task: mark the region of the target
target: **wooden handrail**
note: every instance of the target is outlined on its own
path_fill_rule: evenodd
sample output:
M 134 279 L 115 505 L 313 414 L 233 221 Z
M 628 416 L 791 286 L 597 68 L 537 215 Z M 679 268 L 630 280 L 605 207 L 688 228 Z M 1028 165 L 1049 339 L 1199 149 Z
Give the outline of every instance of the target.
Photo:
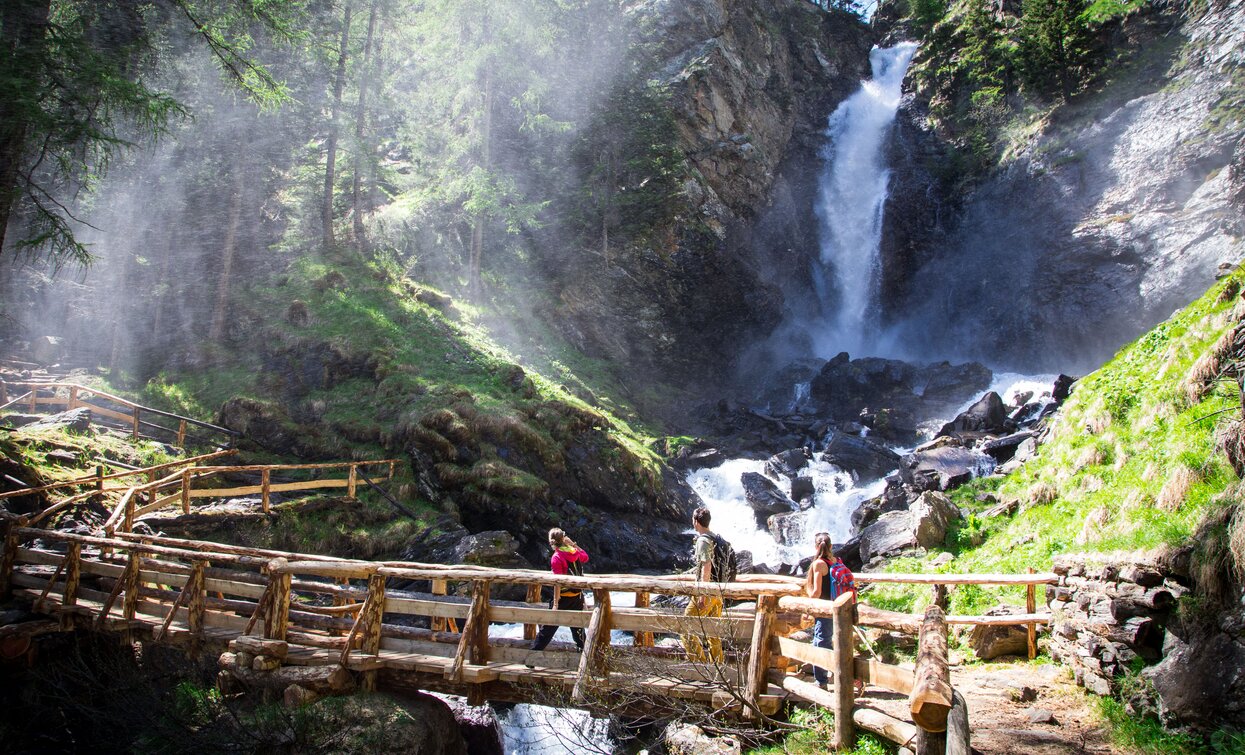
M 93 475 L 36 487 L 4 492 L 0 492 L 0 499 L 40 493 L 61 488 L 84 484 L 94 483 L 100 480 L 108 480 L 141 475 L 207 460 L 237 453 L 237 449 L 226 449 L 206 454 L 177 460 L 150 467 L 139 468 L 101 476 Z
M 138 404 L 100 389 L 69 382 L 60 381 L 49 383 L 25 381 L 10 383 L 10 385 L 29 387 L 33 389 L 54 389 L 58 388 L 75 389 L 87 392 L 129 408 L 186 422 L 195 426 L 234 436 L 241 434 L 237 431 L 192 418 Z

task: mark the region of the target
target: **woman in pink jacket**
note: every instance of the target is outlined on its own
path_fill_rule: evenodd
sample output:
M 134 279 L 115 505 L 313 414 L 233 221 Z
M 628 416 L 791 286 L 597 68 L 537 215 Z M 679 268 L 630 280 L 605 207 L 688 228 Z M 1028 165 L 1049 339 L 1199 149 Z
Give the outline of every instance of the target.
M 550 560 L 553 574 L 582 576 L 582 564 L 589 562 L 588 554 L 581 548 L 559 528 L 553 528 L 548 533 L 550 547 L 554 550 Z M 551 609 L 570 610 L 583 610 L 585 606 L 582 589 L 554 586 L 554 594 L 549 603 Z M 558 625 L 542 625 L 532 646 L 533 651 L 543 650 L 547 646 L 558 629 Z M 576 644 L 582 652 L 585 644 L 585 630 L 580 627 L 572 627 L 570 631 Z

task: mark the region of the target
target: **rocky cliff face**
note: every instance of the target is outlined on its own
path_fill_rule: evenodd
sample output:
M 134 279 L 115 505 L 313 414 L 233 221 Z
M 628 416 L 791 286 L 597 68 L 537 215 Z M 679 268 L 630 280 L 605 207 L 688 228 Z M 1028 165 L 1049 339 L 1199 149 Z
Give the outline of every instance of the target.
M 637 24 L 647 25 L 653 77 L 665 83 L 685 166 L 679 210 L 671 221 L 632 243 L 603 265 L 587 265 L 568 280 L 561 293 L 556 316 L 573 340 L 591 353 L 676 376 L 704 374 L 706 365 L 731 364 L 743 344 L 767 335 L 783 317 L 784 294 L 777 282 L 791 276 L 783 262 L 815 248 L 815 217 L 812 211 L 814 167 L 827 114 L 866 76 L 870 31 L 850 15 L 825 12 L 802 0 L 644 0 L 632 8 Z
M 911 98 L 901 113 L 892 154 L 896 169 L 884 243 L 887 312 L 915 354 L 982 358 L 1024 370 L 1096 366 L 1116 348 L 1204 291 L 1221 263 L 1238 263 L 1244 254 L 1242 209 L 1245 198 L 1245 99 L 1245 1 L 1220 2 L 1193 18 L 1156 10 L 1129 20 L 1120 32 L 1134 60 L 1098 92 L 1084 95 L 1049 114 L 1032 138 L 1015 140 L 1002 162 L 967 195 L 945 196 L 936 177 L 948 169 L 937 132 L 930 129 L 920 97 Z

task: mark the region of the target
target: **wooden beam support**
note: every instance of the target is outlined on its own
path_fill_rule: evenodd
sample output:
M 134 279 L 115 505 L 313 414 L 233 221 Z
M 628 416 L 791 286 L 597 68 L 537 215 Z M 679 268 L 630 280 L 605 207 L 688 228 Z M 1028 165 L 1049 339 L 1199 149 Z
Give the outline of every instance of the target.
M 942 608 L 930 606 L 926 610 L 920 634 L 913 689 L 909 697 L 909 702 L 912 719 L 923 731 L 937 733 L 945 731 L 947 726 L 947 717 L 952 705 L 952 699 L 947 652 L 947 626 Z
M 540 584 L 528 584 L 525 602 L 531 604 L 540 604 L 542 588 Z M 538 624 L 524 624 L 523 632 L 525 640 L 531 641 L 535 640 L 538 630 Z
M 206 593 L 204 572 L 208 562 L 197 560 L 192 564 L 192 571 L 185 589 L 189 590 L 188 607 L 188 626 L 191 633 L 191 640 L 192 654 L 197 656 L 204 624 L 204 619 L 206 611 Z
M 832 639 L 832 647 L 836 655 L 836 664 L 834 668 L 834 730 L 831 743 L 835 749 L 841 751 L 853 749 L 856 741 L 852 711 L 854 704 L 854 630 L 853 614 L 854 593 L 848 592 L 833 601 L 834 609 Z
M 76 606 L 81 574 L 81 544 L 71 542 L 65 559 L 66 569 L 66 580 L 62 600 L 62 606 L 69 607 Z M 68 631 L 74 627 L 74 618 L 71 612 L 62 612 L 60 620 L 62 630 Z
M 367 597 L 359 614 L 361 625 L 359 631 L 362 652 L 374 656 L 379 654 L 385 602 L 385 577 L 374 574 L 369 577 Z M 364 691 L 376 691 L 376 670 L 363 671 L 362 687 Z
M 181 490 L 180 488 L 181 504 L 183 514 L 190 514 L 191 471 L 188 469 L 181 474 Z
M 20 525 L 17 521 L 5 519 L 3 523 L 3 553 L 0 557 L 0 600 L 6 600 L 11 596 L 13 570 L 20 543 L 18 530 Z
M 291 594 L 292 574 L 284 569 L 287 563 L 285 558 L 272 559 L 267 568 L 269 575 L 271 591 L 270 600 L 266 614 L 264 636 L 269 639 L 284 640 L 288 628 Z
M 653 647 L 655 643 L 653 631 L 636 631 L 634 634 L 634 643 L 636 647 Z M 650 593 L 646 591 L 637 591 L 635 594 L 635 608 L 648 608 L 650 605 Z
M 472 601 L 451 668 L 448 675 L 451 680 L 458 682 L 463 682 L 463 669 L 470 653 L 474 651 L 476 643 L 476 634 L 483 619 L 485 635 L 487 639 L 487 606 L 489 587 L 489 582 L 482 580 L 475 580 L 472 584 Z
M 261 471 L 261 504 L 263 513 L 270 514 L 270 504 L 271 482 L 270 476 L 271 470 L 265 469 Z
M 769 662 L 771 633 L 775 621 L 777 605 L 777 597 L 772 595 L 759 595 L 757 601 L 749 657 L 744 695 L 751 707 L 745 710 L 745 717 L 755 719 L 760 717 L 760 697 L 769 685 L 766 676 Z
M 1031 623 L 1026 626 L 1027 632 L 1027 641 L 1028 659 L 1033 660 L 1036 656 L 1037 652 L 1036 635 L 1036 625 Z M 1034 614 L 1036 611 L 1036 602 L 1035 585 L 1031 584 L 1026 587 L 1026 610 L 1028 614 Z M 1027 571 L 1032 574 L 1036 571 L 1030 566 Z
M 610 638 L 610 612 L 611 604 L 609 591 L 605 589 L 598 589 L 593 591 L 595 603 L 585 638 L 585 646 L 581 656 L 576 679 L 571 698 L 578 703 L 587 700 L 588 688 L 593 678 L 608 673 L 605 662 L 605 654 Z

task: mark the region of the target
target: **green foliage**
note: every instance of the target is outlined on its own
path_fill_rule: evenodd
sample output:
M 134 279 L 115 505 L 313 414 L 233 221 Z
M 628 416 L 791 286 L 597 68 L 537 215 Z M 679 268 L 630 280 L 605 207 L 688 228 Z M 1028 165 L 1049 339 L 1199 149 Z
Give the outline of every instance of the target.
M 953 499 L 969 517 L 948 545 L 956 557 L 945 569 L 957 572 L 1020 572 L 1027 568 L 1046 569 L 1057 553 L 1146 550 L 1188 542 L 1206 519 L 1229 504 L 1221 496 L 1237 479 L 1216 446 L 1215 433 L 1223 411 L 1236 406 L 1233 383 L 1212 389 L 1190 402 L 1183 386 L 1198 372 L 1194 368 L 1236 323 L 1230 316 L 1236 298 L 1220 296 L 1227 286 L 1238 284 L 1236 277 L 1216 284 L 1201 298 L 1125 348 L 1098 371 L 1082 379 L 1058 415 L 1050 437 L 1033 460 L 1003 480 L 976 480 L 954 492 Z M 958 589 L 952 593 L 952 612 L 974 614 L 998 601 L 1023 604 L 1023 589 Z M 975 500 L 982 493 L 1020 501 L 1022 511 L 1013 518 L 999 517 L 983 520 L 975 516 L 986 505 Z M 1038 492 L 1055 497 L 1044 503 L 1036 502 Z M 897 570 L 914 569 L 906 563 Z
M 1087 19 L 1084 0 L 1024 0 L 1019 32 L 1018 63 L 1024 82 L 1035 91 L 1048 96 L 1058 94 L 1066 100 L 1079 88 L 1089 75 L 1089 66 L 1092 59 L 1092 28 Z
M 271 74 L 247 55 L 254 27 L 264 28 L 278 37 L 293 38 L 301 2 L 258 0 L 225 3 L 214 0 L 175 0 L 167 17 L 145 4 L 75 0 L 16 0 L 0 31 L 0 42 L 8 53 L 0 77 L 0 164 L 6 167 L 0 178 L 0 241 L 10 229 L 21 227 L 17 248 L 46 254 L 54 263 L 69 260 L 85 264 L 92 260 L 87 247 L 76 238 L 72 225 L 78 220 L 67 206 L 70 194 L 94 186 L 118 156 L 142 141 L 164 136 L 172 120 L 187 114 L 184 105 L 156 83 L 173 20 L 187 21 L 228 72 L 254 97 L 267 103 L 280 100 L 284 90 Z

